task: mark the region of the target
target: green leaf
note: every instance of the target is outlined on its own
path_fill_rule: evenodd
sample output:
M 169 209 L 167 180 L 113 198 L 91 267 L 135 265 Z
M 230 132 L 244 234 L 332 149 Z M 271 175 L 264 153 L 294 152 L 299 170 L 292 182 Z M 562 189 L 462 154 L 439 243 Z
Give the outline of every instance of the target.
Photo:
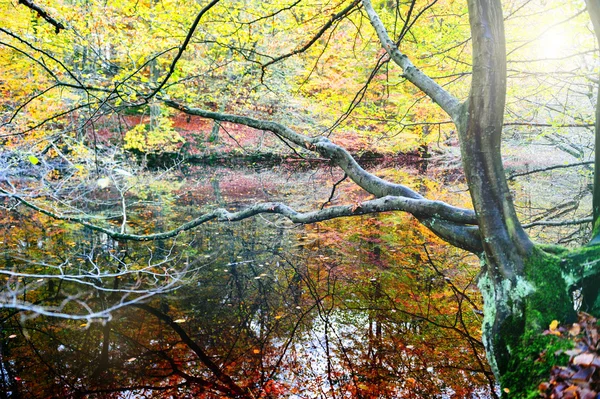
M 39 159 L 35 156 L 34 155 L 30 155 L 28 158 L 28 160 L 32 163 L 30 164 L 37 165 L 39 163 Z

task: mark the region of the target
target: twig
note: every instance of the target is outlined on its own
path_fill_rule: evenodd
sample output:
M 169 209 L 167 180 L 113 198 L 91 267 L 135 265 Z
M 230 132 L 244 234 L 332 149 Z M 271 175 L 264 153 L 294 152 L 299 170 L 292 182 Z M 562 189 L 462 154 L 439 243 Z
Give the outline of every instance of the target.
M 348 176 L 345 172 L 344 175 L 339 181 L 338 181 L 333 185 L 331 193 L 327 201 L 321 205 L 320 209 L 322 210 L 327 204 L 331 202 L 334 196 L 337 186 L 343 182 Z
M 578 225 L 590 223 L 593 221 L 592 217 L 588 217 L 584 218 L 572 220 L 560 221 L 552 221 L 546 220 L 538 221 L 523 225 L 523 228 L 529 228 L 537 226 L 561 226 Z
M 506 180 L 513 180 L 517 177 L 519 177 L 541 172 L 553 170 L 558 169 L 589 165 L 593 165 L 595 161 L 586 161 L 582 162 L 575 163 L 562 165 L 555 165 L 543 168 L 534 169 L 524 172 L 514 173 L 508 176 Z
M 55 27 L 55 33 L 59 34 L 61 29 L 66 29 L 63 24 L 52 17 L 45 11 L 41 8 L 29 0 L 19 0 L 19 4 L 23 4 L 24 5 L 32 10 L 37 12 L 39 16 L 43 18 L 53 26 Z

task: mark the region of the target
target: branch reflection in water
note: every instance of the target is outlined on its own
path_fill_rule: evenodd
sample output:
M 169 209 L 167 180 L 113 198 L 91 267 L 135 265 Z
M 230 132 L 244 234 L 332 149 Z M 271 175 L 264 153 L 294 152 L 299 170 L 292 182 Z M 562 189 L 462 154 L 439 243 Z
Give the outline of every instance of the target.
M 120 243 L 93 232 L 56 223 L 44 231 L 41 215 L 21 214 L 25 209 L 4 210 L 3 238 L 6 279 L 2 294 L 51 313 L 82 316 L 78 319 L 41 316 L 27 309 L 2 309 L 1 382 L 5 397 L 101 397 L 254 398 L 365 397 L 370 398 L 485 397 L 493 383 L 480 340 L 479 298 L 474 285 L 475 274 L 474 259 L 440 244 L 436 237 L 406 215 L 394 214 L 342 219 L 308 226 L 295 226 L 272 215 L 238 223 L 212 223 L 171 240 L 148 243 Z M 150 231 L 168 228 L 167 223 L 192 217 L 217 205 L 240 209 L 262 196 L 281 197 L 306 206 L 331 200 L 330 192 L 306 189 L 314 181 L 320 187 L 325 179 L 333 184 L 341 179 L 324 170 L 306 170 L 301 182 L 288 180 L 282 170 L 240 171 L 209 168 L 194 172 L 194 179 L 178 181 L 173 190 L 129 193 L 128 226 Z M 347 203 L 361 201 L 351 183 L 343 183 L 335 191 Z M 422 190 L 439 190 L 438 197 L 448 194 L 422 180 Z M 112 310 L 108 319 L 95 318 L 107 309 Z M 230 186 L 228 182 L 241 180 L 245 185 Z

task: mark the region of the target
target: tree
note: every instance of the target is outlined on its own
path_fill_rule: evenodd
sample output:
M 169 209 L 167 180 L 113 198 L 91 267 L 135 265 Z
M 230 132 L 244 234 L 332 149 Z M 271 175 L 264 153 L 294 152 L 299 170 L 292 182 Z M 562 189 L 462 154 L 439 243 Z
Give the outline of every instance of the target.
M 472 45 L 472 76 L 468 97 L 462 101 L 424 73 L 400 50 L 399 44 L 410 27 L 409 19 L 416 2 L 410 2 L 404 28 L 392 39 L 381 15 L 368 0 L 341 3 L 333 8 L 334 12 L 308 40 L 300 38 L 302 44 L 279 56 L 264 56 L 261 49 L 252 48 L 251 33 L 224 33 L 247 41 L 241 44 L 224 45 L 249 62 L 259 64 L 260 72 L 256 78 L 261 83 L 268 69 L 293 56 L 307 52 L 341 21 L 358 12 L 367 17 L 385 51 L 385 62 L 392 62 L 402 69 L 402 76 L 426 95 L 449 117 L 458 132 L 463 166 L 474 210 L 460 208 L 438 201 L 429 200 L 408 187 L 383 180 L 363 169 L 348 151 L 324 137 L 304 135 L 281 123 L 258 118 L 211 111 L 192 106 L 182 100 L 186 93 L 166 92 L 174 76 L 194 64 L 194 60 L 184 59 L 200 23 L 221 2 L 213 0 L 199 11 L 163 75 L 150 85 L 140 79 L 138 87 L 129 88 L 149 60 L 128 76 L 120 74 L 114 89 L 98 84 L 84 84 L 70 72 L 71 68 L 26 41 L 26 54 L 43 54 L 60 66 L 60 76 L 38 61 L 47 72 L 45 78 L 59 86 L 86 93 L 99 112 L 111 107 L 125 109 L 159 100 L 165 105 L 188 115 L 241 125 L 272 133 L 288 146 L 315 152 L 343 170 L 346 176 L 375 198 L 355 205 L 334 206 L 306 213 L 298 212 L 283 203 L 270 202 L 257 204 L 237 212 L 218 209 L 166 231 L 150 234 L 134 234 L 93 223 L 79 216 L 67 216 L 39 205 L 7 186 L 0 189 L 4 195 L 50 217 L 79 223 L 89 228 L 106 234 L 118 241 L 145 241 L 167 239 L 211 220 L 236 221 L 262 213 L 281 214 L 295 223 L 313 223 L 338 217 L 390 211 L 404 211 L 410 213 L 437 235 L 450 244 L 478 255 L 482 263 L 478 286 L 485 299 L 483 335 L 490 365 L 506 392 L 521 396 L 535 388 L 537 375 L 529 375 L 528 385 L 521 381 L 535 359 L 527 348 L 537 348 L 533 341 L 549 339 L 535 335 L 554 321 L 575 322 L 574 290 L 582 290 L 584 309 L 595 315 L 599 310 L 600 246 L 600 190 L 597 153 L 593 197 L 593 232 L 588 245 L 574 249 L 535 244 L 524 230 L 517 216 L 501 158 L 501 144 L 507 85 L 507 68 L 503 13 L 500 0 L 468 0 L 468 11 Z M 595 2 L 588 1 L 588 10 L 599 39 L 600 12 Z M 596 146 L 600 135 L 600 113 L 596 112 Z M 267 16 L 274 19 L 281 11 L 295 8 L 295 3 Z M 84 126 L 94 120 L 93 113 L 85 117 Z M 49 22 L 59 31 L 58 23 L 50 18 Z M 74 112 L 80 105 L 56 115 Z M 33 127 L 59 119 L 52 117 Z M 376 69 L 380 68 L 383 62 L 381 57 Z M 16 107 L 15 115 L 21 111 L 22 107 Z M 123 207 L 123 227 L 126 213 Z M 26 127 L 25 132 L 36 130 Z

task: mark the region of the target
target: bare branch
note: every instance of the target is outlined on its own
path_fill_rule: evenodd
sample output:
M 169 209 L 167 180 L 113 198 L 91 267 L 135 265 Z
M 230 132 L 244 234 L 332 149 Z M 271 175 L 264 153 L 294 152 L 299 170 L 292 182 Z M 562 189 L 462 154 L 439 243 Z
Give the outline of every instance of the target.
M 323 137 L 310 137 L 300 134 L 285 126 L 275 122 L 260 120 L 248 117 L 209 111 L 184 105 L 168 99 L 162 99 L 166 105 L 180 110 L 185 113 L 215 120 L 240 124 L 260 130 L 269 131 L 284 138 L 297 145 L 318 153 L 325 158 L 329 159 L 342 169 L 348 177 L 366 191 L 378 198 L 387 196 L 402 197 L 407 199 L 422 200 L 426 201 L 422 195 L 403 185 L 389 182 L 374 175 L 364 170 L 346 150 Z M 420 221 L 437 235 L 446 241 L 460 248 L 479 253 L 482 247 L 480 238 L 476 227 L 464 226 L 474 223 L 450 219 L 446 219 L 440 214 L 439 218 L 427 219 L 421 219 L 420 213 L 417 212 Z M 443 204 L 449 215 L 459 213 L 471 220 L 475 220 L 475 213 L 471 210 L 458 208 L 448 204 Z
M 420 194 L 403 185 L 388 182 L 364 170 L 345 149 L 331 142 L 326 138 L 322 137 L 313 138 L 297 133 L 284 125 L 274 122 L 261 120 L 249 117 L 220 113 L 189 107 L 171 100 L 164 100 L 164 104 L 188 114 L 225 122 L 240 124 L 260 130 L 270 131 L 301 147 L 317 152 L 324 157 L 333 161 L 347 173 L 349 177 L 363 189 L 377 197 L 382 197 L 388 195 L 399 196 L 416 199 L 423 198 Z
M 343 174 L 345 175 L 339 180 L 335 183 L 333 184 L 331 192 L 329 197 L 327 201 L 321 205 L 320 209 L 322 210 L 325 206 L 333 200 L 335 193 L 336 189 L 338 186 L 340 184 L 348 177 L 347 174 Z
M 559 221 L 550 221 L 546 220 L 536 221 L 528 224 L 524 224 L 522 228 L 531 228 L 537 226 L 561 226 L 578 225 L 592 223 L 593 219 L 592 217 L 587 217 L 585 218 L 577 219 L 573 220 Z
M 221 0 L 213 0 L 200 11 L 191 26 L 185 38 L 171 64 L 169 70 L 167 74 L 159 85 L 155 88 L 145 97 L 147 101 L 148 100 L 156 95 L 160 91 L 170 78 L 174 72 L 177 62 L 178 62 L 190 41 L 202 17 L 207 12 L 215 5 Z
M 51 25 L 55 27 L 55 32 L 56 34 L 60 33 L 60 30 L 66 28 L 63 24 L 52 17 L 44 10 L 40 7 L 35 4 L 30 0 L 19 0 L 19 4 L 22 4 L 34 11 L 41 17 L 51 24 Z
M 350 5 L 338 13 L 333 15 L 323 27 L 305 44 L 299 48 L 290 52 L 273 59 L 262 66 L 263 72 L 267 67 L 285 59 L 304 52 L 310 48 L 335 22 L 341 20 L 352 12 L 356 7 L 359 1 L 360 0 L 354 0 Z
M 32 318 L 40 315 L 75 320 L 86 320 L 89 325 L 92 321 L 105 320 L 110 320 L 112 316 L 111 313 L 124 307 L 143 302 L 157 294 L 164 293 L 179 287 L 181 280 L 173 277 L 168 283 L 155 289 L 149 289 L 139 296 L 131 297 L 126 292 L 118 302 L 101 310 L 96 311 L 91 308 L 86 300 L 80 299 L 79 296 L 70 296 L 66 298 L 59 304 L 55 306 L 47 306 L 16 299 L 21 290 L 14 290 L 10 294 L 12 300 L 4 300 L 0 301 L 0 309 L 4 308 L 13 309 L 29 313 L 29 315 L 22 314 L 23 319 Z M 78 314 L 66 310 L 68 306 L 72 307 L 74 304 L 85 311 Z
M 11 198 L 32 209 L 55 219 L 78 223 L 93 230 L 104 233 L 113 238 L 119 240 L 144 241 L 161 240 L 174 237 L 183 232 L 190 230 L 211 220 L 226 221 L 224 222 L 239 221 L 263 213 L 280 214 L 295 223 L 304 224 L 314 223 L 341 217 L 352 216 L 392 211 L 405 211 L 419 218 L 434 218 L 464 225 L 475 225 L 477 221 L 472 211 L 452 207 L 440 201 L 389 196 L 362 202 L 358 204 L 330 207 L 322 210 L 304 213 L 298 212 L 290 207 L 281 203 L 271 202 L 257 204 L 236 212 L 230 212 L 222 208 L 207 213 L 172 230 L 153 234 L 143 235 L 130 234 L 116 231 L 96 225 L 82 218 L 58 214 L 47 210 L 36 205 L 16 194 L 12 194 L 0 187 L 0 192 Z
M 594 161 L 586 161 L 582 162 L 574 163 L 562 165 L 555 165 L 543 168 L 534 169 L 524 172 L 514 173 L 508 176 L 506 180 L 514 180 L 515 178 L 541 172 L 559 169 L 575 167 L 581 166 L 592 165 L 594 164 Z

